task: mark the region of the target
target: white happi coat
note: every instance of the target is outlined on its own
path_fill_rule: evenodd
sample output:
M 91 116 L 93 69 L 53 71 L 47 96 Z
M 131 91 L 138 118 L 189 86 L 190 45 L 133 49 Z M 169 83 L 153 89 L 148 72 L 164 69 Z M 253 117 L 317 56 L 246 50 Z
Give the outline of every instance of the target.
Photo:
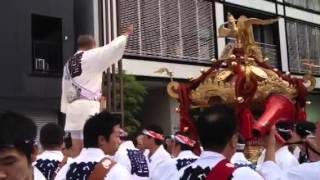
M 251 168 L 254 169 L 255 169 L 255 167 L 245 156 L 243 152 L 235 152 L 237 153 L 233 153 L 235 154 L 231 157 L 230 162 L 236 166 L 237 167 L 242 167 L 246 166 Z
M 164 173 L 159 178 L 159 180 L 167 180 L 175 176 L 178 172 L 181 169 L 197 160 L 199 157 L 200 156 L 196 156 L 193 152 L 189 150 L 184 150 L 186 151 L 181 151 L 177 157 L 172 159 L 172 160 L 167 162 L 167 163 L 160 167 Z
M 107 157 L 101 149 L 97 148 L 83 148 L 80 154 L 70 162 L 67 163 L 58 173 L 55 179 L 56 180 L 77 179 L 88 179 L 88 177 L 93 170 L 96 164 L 100 162 L 103 158 Z M 107 175 L 106 174 L 105 180 L 130 180 L 131 178 L 130 174 L 123 166 L 118 163 L 116 163 L 110 170 Z
M 133 180 L 148 180 L 149 178 L 149 169 L 147 159 L 145 155 L 141 151 L 136 148 L 132 142 L 133 141 L 126 141 L 122 143 L 118 149 L 118 150 L 114 156 L 114 160 L 118 163 L 122 165 L 130 172 L 132 177 L 130 178 Z
M 47 150 L 43 152 L 37 156 L 37 159 L 34 165 L 45 177 L 47 179 L 52 179 L 59 165 L 62 161 L 64 158 L 64 156 L 61 151 L 49 151 Z M 72 158 L 68 159 L 71 160 L 71 159 Z
M 284 146 L 282 147 L 276 151 L 275 156 L 275 161 L 278 166 L 282 169 L 280 170 L 286 170 L 299 165 L 299 163 L 296 157 L 289 151 L 288 146 Z M 259 170 L 261 166 L 261 165 L 264 161 L 265 157 L 265 150 L 264 150 L 258 160 L 257 165 L 257 169 Z
M 169 153 L 164 149 L 163 145 L 160 145 L 157 150 L 153 153 L 151 157 L 149 157 L 149 164 L 150 176 L 149 176 L 151 180 L 157 180 L 165 173 L 161 167 L 167 163 L 167 162 L 171 160 L 171 157 Z
M 84 52 L 76 52 L 79 53 L 83 53 L 80 60 L 75 63 L 78 68 L 78 73 L 71 81 L 68 77 L 70 73 L 67 67 L 68 63 L 65 65 L 62 83 L 61 111 L 66 114 L 66 118 L 65 131 L 75 131 L 82 130 L 84 125 L 86 121 L 90 116 L 95 114 L 100 111 L 100 104 L 98 100 L 94 100 L 80 99 L 74 101 L 70 103 L 67 97 L 75 90 L 71 83 L 75 82 L 80 85 L 84 88 L 92 92 L 101 92 L 102 77 L 102 73 L 109 67 L 113 64 L 120 60 L 123 55 L 126 46 L 127 36 L 123 35 L 117 38 L 107 45 L 89 50 Z
M 269 161 L 267 162 L 269 163 L 264 163 L 261 167 L 260 171 L 261 173 L 265 178 L 265 180 L 319 180 L 320 178 L 320 161 L 311 163 L 304 163 L 298 166 L 288 169 L 285 171 L 281 170 L 279 166 L 273 162 Z
M 185 151 L 181 151 L 177 157 L 173 159 L 177 170 L 178 171 L 184 167 L 194 162 L 195 161 L 200 157 L 196 155 L 192 152 L 193 151 L 187 150 Z
M 34 180 L 46 180 L 46 179 L 43 174 L 42 174 L 38 168 L 34 167 L 33 168 L 33 172 Z
M 205 180 L 208 175 L 211 171 L 221 160 L 225 159 L 225 158 L 222 154 L 210 151 L 203 151 L 198 160 L 197 160 L 188 166 L 180 170 L 176 176 L 172 177 L 171 180 Z M 235 170 L 232 175 L 233 176 L 232 180 L 263 180 L 263 178 L 256 172 L 250 168 L 248 167 L 240 167 L 236 169 Z

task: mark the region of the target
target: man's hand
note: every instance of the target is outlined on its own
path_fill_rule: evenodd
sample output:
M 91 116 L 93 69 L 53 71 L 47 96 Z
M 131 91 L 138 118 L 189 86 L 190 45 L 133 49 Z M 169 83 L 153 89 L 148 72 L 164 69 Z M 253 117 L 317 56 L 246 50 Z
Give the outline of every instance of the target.
M 275 163 L 275 157 L 276 145 L 275 134 L 276 136 L 276 131 L 275 127 L 272 127 L 272 128 L 267 136 L 264 137 L 264 147 L 266 148 L 266 152 L 265 161 L 274 161 Z
M 132 24 L 128 26 L 126 32 L 125 31 L 124 35 L 129 36 L 133 34 L 134 28 Z

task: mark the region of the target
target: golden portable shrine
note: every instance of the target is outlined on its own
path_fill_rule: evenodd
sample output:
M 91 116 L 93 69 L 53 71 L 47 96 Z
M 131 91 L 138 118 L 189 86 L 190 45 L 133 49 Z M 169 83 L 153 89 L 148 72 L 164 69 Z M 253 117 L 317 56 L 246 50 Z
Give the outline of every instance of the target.
M 188 83 L 179 83 L 172 80 L 167 87 L 168 94 L 179 101 L 180 124 L 180 128 L 189 127 L 190 131 L 193 135 L 193 139 L 197 137 L 197 132 L 192 122 L 190 115 L 190 109 L 197 108 L 203 108 L 221 103 L 228 104 L 236 108 L 240 126 L 240 132 L 247 141 L 255 141 L 260 137 L 267 133 L 270 128 L 279 120 L 287 120 L 306 121 L 306 115 L 305 109 L 307 93 L 313 90 L 316 84 L 315 79 L 310 72 L 301 79 L 293 77 L 288 73 L 284 73 L 268 65 L 268 58 L 263 56 L 261 48 L 254 40 L 253 25 L 267 25 L 277 22 L 278 19 L 272 19 L 264 20 L 242 16 L 236 19 L 230 14 L 228 14 L 228 22 L 220 26 L 219 31 L 219 37 L 230 37 L 235 39 L 235 43 L 229 43 L 225 48 L 220 59 L 213 59 L 211 67 L 207 70 L 202 70 L 200 76 L 192 80 Z M 258 120 L 254 119 L 253 110 L 257 107 L 264 107 L 264 113 L 260 114 Z M 166 71 L 171 77 L 173 73 L 162 68 L 157 72 L 162 72 Z M 277 140 L 282 141 L 281 137 L 277 136 Z

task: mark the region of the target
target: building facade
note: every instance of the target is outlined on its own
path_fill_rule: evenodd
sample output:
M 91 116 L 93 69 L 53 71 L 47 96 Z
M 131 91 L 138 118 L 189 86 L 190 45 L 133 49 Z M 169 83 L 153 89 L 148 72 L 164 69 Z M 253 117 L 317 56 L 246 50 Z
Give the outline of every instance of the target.
M 0 2 L 0 17 L 2 24 L 0 31 L 1 36 L 0 71 L 0 79 L 1 83 L 0 96 L 0 108 L 3 110 L 18 111 L 34 119 L 39 127 L 48 122 L 56 122 L 59 118 L 61 83 L 63 61 L 73 54 L 74 50 L 74 38 L 73 1 L 57 0 L 31 0 L 27 1 L 13 0 Z
M 127 25 L 131 24 L 135 25 L 135 34 L 130 38 L 123 61 L 123 67 L 127 73 L 138 76 L 148 89 L 148 95 L 140 118 L 144 124 L 153 123 L 162 124 L 167 133 L 177 129 L 179 120 L 175 110 L 178 104 L 166 95 L 166 75 L 153 72 L 164 66 L 174 73 L 174 78 L 183 80 L 200 75 L 200 69 L 210 66 L 210 59 L 219 57 L 227 43 L 233 39 L 218 38 L 217 31 L 220 25 L 226 22 L 228 13 L 232 14 L 237 18 L 241 15 L 263 19 L 279 18 L 278 23 L 267 26 L 254 26 L 254 33 L 256 41 L 261 45 L 264 55 L 270 59 L 269 63 L 279 70 L 300 76 L 308 72 L 302 62 L 307 59 L 316 64 L 320 64 L 320 0 L 314 0 L 222 0 L 218 1 L 208 0 L 102 0 L 95 0 L 93 4 L 95 37 L 103 44 L 121 33 Z M 319 93 L 320 83 L 320 69 L 314 69 L 313 73 L 317 78 L 316 90 L 309 95 L 310 105 L 306 106 L 311 121 L 319 120 L 320 116 L 315 109 L 320 105 L 320 97 Z
M 64 62 L 75 52 L 74 46 L 76 37 L 81 34 L 93 34 L 100 45 L 106 44 L 121 33 L 129 24 L 133 24 L 135 28 L 135 33 L 129 40 L 125 55 L 122 61 L 123 68 L 127 74 L 135 75 L 147 88 L 148 93 L 145 100 L 139 120 L 144 124 L 156 123 L 161 124 L 167 134 L 177 130 L 179 122 L 179 117 L 175 110 L 178 105 L 176 101 L 168 96 L 166 92 L 166 86 L 169 81 L 167 75 L 154 73 L 160 68 L 165 67 L 172 71 L 175 79 L 186 83 L 189 78 L 199 76 L 201 68 L 209 68 L 211 58 L 218 58 L 226 44 L 234 40 L 230 39 L 218 38 L 217 28 L 226 21 L 228 11 L 237 18 L 241 15 L 263 19 L 280 17 L 278 23 L 268 26 L 260 26 L 254 27 L 255 40 L 260 44 L 265 55 L 269 58 L 272 65 L 282 71 L 289 72 L 294 75 L 300 76 L 307 72 L 301 61 L 308 58 L 316 64 L 320 64 L 320 0 L 185 0 L 66 0 L 31 0 L 27 2 L 12 0 L 1 3 L 1 19 L 4 24 L 0 30 L 2 35 L 1 54 L 1 77 L 2 84 L 0 100 L 0 108 L 22 112 L 35 119 L 39 126 L 45 122 L 52 121 L 56 122 L 59 118 L 62 67 Z M 317 77 L 317 89 L 308 97 L 312 104 L 307 106 L 310 121 L 320 120 L 320 116 L 317 110 L 320 105 L 320 68 L 313 71 Z

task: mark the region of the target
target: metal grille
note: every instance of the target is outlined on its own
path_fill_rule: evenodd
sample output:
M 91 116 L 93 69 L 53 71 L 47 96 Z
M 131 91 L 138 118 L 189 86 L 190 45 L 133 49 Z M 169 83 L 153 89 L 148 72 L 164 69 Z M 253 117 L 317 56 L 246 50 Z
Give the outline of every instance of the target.
M 255 43 L 260 46 L 262 53 L 263 57 L 267 57 L 270 59 L 266 62 L 270 65 L 275 68 L 279 68 L 279 61 L 277 51 L 277 45 L 270 44 L 258 42 Z M 235 41 L 235 39 L 233 38 L 227 38 L 227 43 L 234 43 Z
M 166 55 L 173 58 L 177 57 L 182 56 L 182 51 L 181 53 L 182 46 L 182 42 L 180 41 L 181 37 L 181 32 L 179 28 L 180 23 L 181 25 L 181 20 L 179 17 L 179 9 L 176 8 L 180 5 L 178 1 L 171 1 L 165 2 L 168 0 L 162 0 L 161 3 L 162 7 L 161 8 L 161 16 L 166 18 L 161 18 L 162 24 L 162 35 L 163 37 L 162 42 L 163 50 L 162 54 Z
M 290 4 L 304 8 L 313 10 L 318 11 L 320 11 L 320 0 L 285 0 L 286 3 Z
M 303 67 L 302 61 L 306 59 L 316 64 L 320 64 L 320 28 L 306 24 L 298 22 L 287 20 L 286 22 L 288 47 L 289 61 L 289 66 L 290 72 L 299 73 L 305 73 L 308 71 L 304 65 Z M 320 75 L 320 70 L 316 68 L 313 72 L 317 75 Z
M 140 13 L 140 8 L 139 4 L 137 0 L 123 0 L 119 1 L 120 8 L 118 9 L 122 9 L 117 13 L 121 16 L 119 17 L 125 17 L 127 18 L 122 18 L 120 19 L 122 27 L 125 27 L 130 24 L 133 24 L 135 28 L 134 33 L 131 37 L 130 35 L 130 39 L 127 44 L 127 53 L 135 53 L 140 52 L 140 37 L 141 31 L 140 24 L 140 20 L 139 18 L 140 16 L 139 11 Z
M 269 59 L 268 64 L 272 66 L 272 67 L 279 68 L 279 60 L 277 56 L 278 55 L 277 52 L 277 46 L 272 44 L 261 43 L 257 43 L 260 45 L 262 53 L 264 57 L 268 57 Z
M 212 26 L 213 18 L 212 20 L 213 14 L 212 16 L 211 2 L 205 1 L 203 2 L 198 4 L 199 26 L 199 52 L 200 58 L 204 60 L 206 59 L 210 59 L 212 56 L 209 55 L 214 54 L 214 41 L 213 36 L 214 32 L 212 30 Z
M 126 55 L 131 55 L 144 57 L 159 58 L 171 60 L 177 60 L 201 62 L 209 62 L 210 59 L 214 57 L 214 27 L 212 3 L 204 0 L 118 0 L 118 11 L 120 23 L 120 28 L 123 29 L 129 24 L 135 24 L 135 33 L 129 40 L 126 50 Z

